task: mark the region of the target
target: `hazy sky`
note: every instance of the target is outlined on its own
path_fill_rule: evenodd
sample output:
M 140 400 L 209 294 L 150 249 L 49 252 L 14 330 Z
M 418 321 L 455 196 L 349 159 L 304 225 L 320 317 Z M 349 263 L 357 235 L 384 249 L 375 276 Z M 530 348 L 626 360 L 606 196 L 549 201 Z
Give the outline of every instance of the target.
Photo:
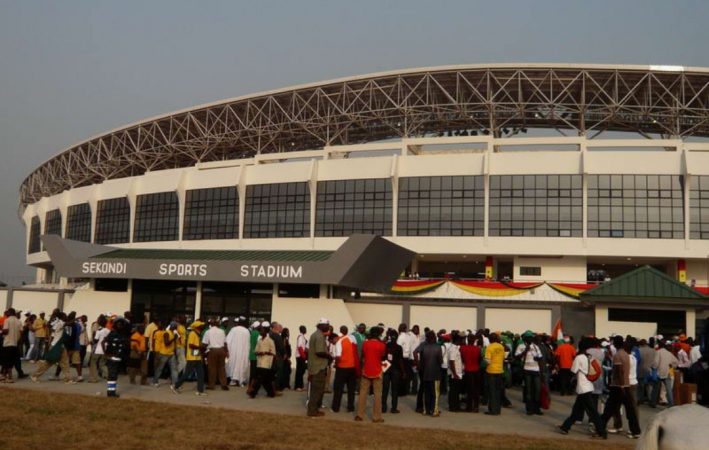
M 399 68 L 454 64 L 498 62 L 558 62 L 651 64 L 709 66 L 709 2 L 705 0 L 513 1 L 383 1 L 193 1 L 62 1 L 0 0 L 0 212 L 0 280 L 18 281 L 30 272 L 24 265 L 25 251 L 24 228 L 17 218 L 18 188 L 25 176 L 38 165 L 66 147 L 91 136 L 146 117 L 207 102 L 263 90 L 338 77 Z

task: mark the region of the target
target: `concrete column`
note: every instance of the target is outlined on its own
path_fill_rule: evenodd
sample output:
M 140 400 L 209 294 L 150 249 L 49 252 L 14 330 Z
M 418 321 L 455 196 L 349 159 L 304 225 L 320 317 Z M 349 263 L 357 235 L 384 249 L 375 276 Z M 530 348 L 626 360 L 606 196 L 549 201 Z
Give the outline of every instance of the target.
M 477 321 L 476 327 L 479 329 L 485 328 L 485 315 L 486 307 L 483 305 L 476 305 Z M 475 331 L 477 330 L 472 330 Z
M 692 309 L 687 309 L 686 314 L 686 323 L 685 327 L 686 331 L 686 336 L 691 337 L 696 337 L 696 311 Z
M 201 316 L 202 291 L 203 282 L 201 281 L 197 281 L 195 297 L 195 305 L 194 318 L 195 320 Z
M 551 308 L 551 325 L 550 331 L 551 331 L 557 322 L 557 321 L 561 319 L 561 306 L 559 305 L 553 305 Z
M 64 309 L 65 297 L 65 292 L 63 291 L 59 291 L 58 294 L 57 304 L 57 308 L 61 311 L 65 310 Z
M 409 323 L 410 321 L 411 313 L 410 315 L 411 307 L 410 303 L 407 302 L 402 304 L 402 323 L 406 323 L 409 328 L 411 324 Z
M 6 310 L 12 307 L 13 299 L 13 295 L 14 291 L 12 287 L 8 287 L 6 293 L 7 291 L 6 298 L 6 303 L 5 310 Z
M 319 287 L 319 298 L 322 299 L 326 299 L 330 298 L 329 295 L 329 285 L 324 284 L 320 284 Z M 275 286 L 274 284 L 274 290 L 275 288 L 276 284 Z

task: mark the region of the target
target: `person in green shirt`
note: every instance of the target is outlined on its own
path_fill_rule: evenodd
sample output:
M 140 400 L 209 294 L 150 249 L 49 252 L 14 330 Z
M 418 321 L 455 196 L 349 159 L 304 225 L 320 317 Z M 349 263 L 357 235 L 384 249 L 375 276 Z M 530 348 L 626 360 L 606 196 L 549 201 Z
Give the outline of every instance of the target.
M 249 386 L 246 393 L 250 396 L 253 391 L 256 378 L 256 365 L 257 361 L 256 348 L 260 334 L 260 321 L 255 321 L 252 325 L 250 330 L 249 365 L 250 363 Z
M 310 385 L 310 392 L 307 407 L 307 415 L 311 417 L 319 417 L 324 416 L 324 412 L 319 410 L 324 394 L 327 375 L 327 368 L 332 359 L 327 347 L 327 335 L 330 329 L 329 321 L 325 318 L 321 318 L 318 323 L 316 331 L 312 334 L 309 340 L 308 365 L 308 369 Z

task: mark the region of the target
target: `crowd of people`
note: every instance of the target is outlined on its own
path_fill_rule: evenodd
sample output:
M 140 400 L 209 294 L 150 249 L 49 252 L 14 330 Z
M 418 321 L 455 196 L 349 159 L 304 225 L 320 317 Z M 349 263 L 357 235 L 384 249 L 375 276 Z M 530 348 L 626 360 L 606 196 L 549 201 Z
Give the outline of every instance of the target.
M 48 316 L 9 309 L 2 318 L 1 382 L 14 383 L 13 370 L 23 379 L 22 360 L 37 366 L 30 380 L 38 383 L 45 372 L 56 366 L 52 379 L 63 379 L 65 383 L 96 382 L 104 378 L 108 397 L 118 397 L 118 375 L 125 372 L 129 383 L 159 387 L 166 384 L 173 393 L 182 394 L 185 382 L 195 381 L 195 395 L 204 396 L 207 390 L 241 387 L 253 399 L 263 390 L 267 397 L 279 397 L 286 388 L 307 393 L 307 416 L 323 417 L 325 406 L 337 414 L 344 405 L 357 422 L 365 419 L 369 397 L 373 395 L 372 422 L 384 422 L 383 413 L 400 414 L 399 397 L 416 396 L 415 412 L 438 418 L 444 408 L 440 398 L 446 396 L 445 410 L 455 413 L 480 413 L 495 416 L 511 406 L 505 390 L 515 386 L 522 387 L 525 414 L 542 416 L 550 403 L 550 391 L 577 396 L 569 416 L 558 429 L 564 435 L 587 415 L 593 437 L 604 438 L 623 429 L 622 416 L 628 421 L 627 436 L 636 439 L 641 433 L 638 417 L 638 404 L 674 406 L 673 385 L 676 378 L 698 384 L 698 402 L 709 402 L 707 391 L 709 356 L 700 344 L 685 336 L 637 338 L 631 336 L 581 337 L 577 346 L 570 335 L 559 339 L 529 330 L 521 334 L 480 330 L 435 330 L 402 324 L 395 328 L 379 324 L 369 327 L 362 323 L 350 330 L 344 325 L 336 330 L 325 317 L 319 320 L 312 334 L 301 324 L 293 350 L 289 330 L 277 322 L 257 321 L 250 323 L 243 317 L 188 321 L 184 314 L 165 320 L 158 317 L 146 323 L 127 312 L 122 316 L 104 313 L 89 325 L 87 317 L 55 310 Z M 324 394 L 332 393 L 330 406 L 324 403 Z M 88 379 L 84 379 L 84 368 L 88 365 Z M 290 369 L 295 358 L 295 373 Z

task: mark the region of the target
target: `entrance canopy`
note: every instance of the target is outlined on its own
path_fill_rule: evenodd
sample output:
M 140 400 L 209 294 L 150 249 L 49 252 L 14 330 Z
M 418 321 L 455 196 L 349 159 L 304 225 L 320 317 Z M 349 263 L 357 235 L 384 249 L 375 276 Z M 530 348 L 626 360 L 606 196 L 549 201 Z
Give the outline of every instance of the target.
M 142 249 L 129 249 L 99 245 L 64 239 L 55 235 L 42 235 L 42 241 L 59 276 L 74 278 L 108 278 L 276 283 L 326 284 L 373 291 L 387 291 L 414 256 L 412 252 L 376 235 L 354 234 L 335 251 L 300 250 L 296 251 L 222 250 Z
M 709 298 L 652 267 L 646 265 L 602 284 L 595 288 L 586 291 L 580 294 L 580 301 L 594 304 L 603 303 L 622 303 L 642 305 L 649 308 L 656 306 L 709 307 Z

